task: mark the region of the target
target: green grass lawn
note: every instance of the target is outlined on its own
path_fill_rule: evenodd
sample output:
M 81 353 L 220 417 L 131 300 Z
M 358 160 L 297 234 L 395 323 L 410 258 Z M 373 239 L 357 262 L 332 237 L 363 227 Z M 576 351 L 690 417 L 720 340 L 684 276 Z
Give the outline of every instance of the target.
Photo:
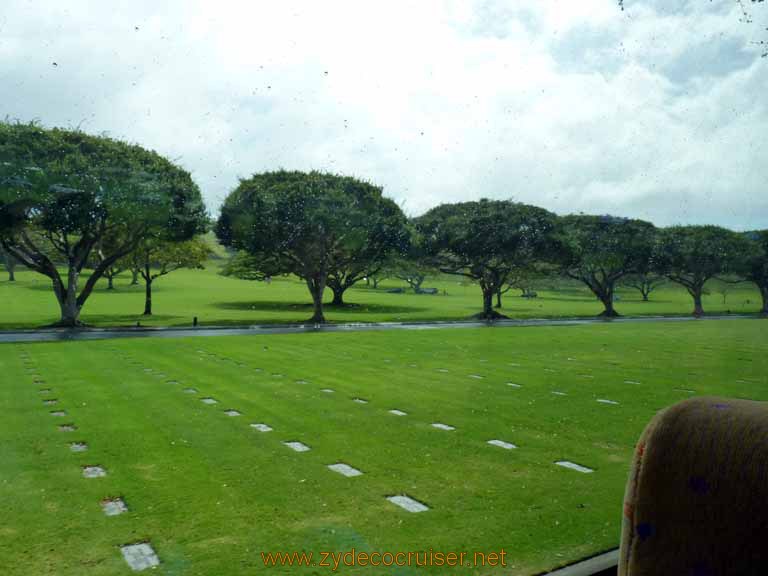
M 149 540 L 163 562 L 155 573 L 181 575 L 326 574 L 331 568 L 264 568 L 259 553 L 270 551 L 435 551 L 507 551 L 507 567 L 482 571 L 488 574 L 532 574 L 618 545 L 624 485 L 635 440 L 651 416 L 659 409 L 696 393 L 768 400 L 768 324 L 758 319 L 714 322 L 365 333 L 134 340 L 0 345 L 2 440 L 0 447 L 0 558 L 3 575 L 130 575 L 117 546 Z M 346 574 L 468 574 L 467 568 L 357 568 L 339 570 Z M 386 501 L 385 495 L 406 494 L 430 506 L 429 512 L 409 513 Z M 108 518 L 100 509 L 101 499 L 122 496 L 130 511 Z M 341 461 L 365 472 L 349 479 L 325 467 Z M 80 470 L 85 465 L 103 465 L 108 476 L 85 480 Z M 590 475 L 554 465 L 560 459 L 594 468 Z M 312 450 L 296 454 L 281 442 L 302 441 Z M 486 444 L 494 438 L 518 445 L 511 451 Z M 69 442 L 88 442 L 88 452 L 71 453 Z M 274 431 L 262 433 L 250 428 L 250 423 L 267 423 Z M 434 421 L 456 426 L 452 432 L 434 429 Z M 75 432 L 59 432 L 58 424 L 76 424 Z M 219 400 L 214 406 L 200 403 L 204 396 Z M 243 415 L 229 418 L 225 409 L 237 409 Z M 60 400 L 56 406 L 43 405 L 46 397 Z M 49 414 L 56 409 L 68 412 L 62 419 Z M 391 415 L 389 409 L 405 410 L 407 416 Z
M 304 283 L 294 278 L 277 278 L 270 284 L 228 278 L 217 274 L 221 260 L 211 262 L 205 270 L 181 270 L 155 281 L 153 292 L 154 317 L 143 317 L 144 285 L 130 286 L 130 275 L 125 274 L 116 281 L 116 290 L 106 291 L 106 281 L 101 282 L 86 304 L 81 319 L 88 324 L 99 326 L 133 326 L 138 321 L 147 326 L 190 325 L 195 315 L 203 325 L 234 325 L 304 321 L 312 315 L 310 296 Z M 341 308 L 328 306 L 325 315 L 330 322 L 459 320 L 468 318 L 481 309 L 482 297 L 478 285 L 462 283 L 460 278 L 448 276 L 425 282 L 425 286 L 439 288 L 440 295 L 392 294 L 385 291 L 390 288 L 404 286 L 404 282 L 388 279 L 376 291 L 362 283 L 349 290 L 345 296 L 349 306 Z M 48 279 L 38 274 L 22 270 L 17 273 L 18 282 L 0 281 L 0 301 L 6 303 L 0 312 L 0 329 L 39 327 L 58 320 L 58 307 Z M 519 297 L 516 290 L 505 295 L 503 313 L 516 318 L 580 316 L 596 316 L 603 307 L 586 289 L 576 283 L 567 283 L 557 291 L 537 287 L 539 298 L 527 300 Z M 617 310 L 624 315 L 665 315 L 688 314 L 692 311 L 692 300 L 682 288 L 671 285 L 651 294 L 651 302 L 643 302 L 636 290 L 620 289 Z M 714 282 L 710 294 L 704 298 L 705 309 L 711 313 L 749 313 L 759 311 L 760 295 L 750 283 L 731 288 L 724 301 Z M 332 295 L 328 289 L 326 299 L 330 302 Z

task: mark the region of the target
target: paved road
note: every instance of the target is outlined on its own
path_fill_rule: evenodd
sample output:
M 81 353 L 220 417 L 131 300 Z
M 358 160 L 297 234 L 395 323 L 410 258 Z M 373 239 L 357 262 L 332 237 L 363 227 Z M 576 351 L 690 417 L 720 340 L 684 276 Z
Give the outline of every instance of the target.
M 10 331 L 0 332 L 0 343 L 96 340 L 104 339 L 157 337 L 164 338 L 260 335 L 307 333 L 328 333 L 396 330 L 420 330 L 478 328 L 516 328 L 542 326 L 572 326 L 598 324 L 650 323 L 661 322 L 665 323 L 715 321 L 726 319 L 760 319 L 753 315 L 728 315 L 696 318 L 690 316 L 672 317 L 625 317 L 609 320 L 593 318 L 503 320 L 490 323 L 478 321 L 406 323 L 361 323 L 314 325 L 310 324 L 280 325 L 258 325 L 242 327 L 152 328 L 121 328 L 49 329 Z

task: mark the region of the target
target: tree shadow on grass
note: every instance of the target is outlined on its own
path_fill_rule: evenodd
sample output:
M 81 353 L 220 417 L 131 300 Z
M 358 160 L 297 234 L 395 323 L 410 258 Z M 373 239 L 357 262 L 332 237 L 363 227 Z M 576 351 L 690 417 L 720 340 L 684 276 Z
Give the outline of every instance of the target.
M 311 315 L 313 308 L 312 303 L 294 303 L 282 301 L 261 301 L 229 302 L 223 302 L 211 303 L 212 307 L 223 310 L 275 312 L 298 312 Z M 330 303 L 324 303 L 324 310 L 330 313 L 341 312 L 355 314 L 405 314 L 423 312 L 429 308 L 417 307 L 385 305 L 373 303 L 360 304 L 356 303 L 350 303 L 342 305 L 334 305 Z

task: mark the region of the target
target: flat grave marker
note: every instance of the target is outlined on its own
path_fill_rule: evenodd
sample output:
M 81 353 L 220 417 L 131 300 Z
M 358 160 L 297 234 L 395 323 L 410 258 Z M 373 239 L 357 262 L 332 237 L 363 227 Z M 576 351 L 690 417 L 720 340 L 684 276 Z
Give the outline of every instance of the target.
M 269 432 L 273 430 L 273 428 L 266 424 L 262 423 L 253 423 L 249 426 L 261 432 Z
M 620 403 L 619 402 L 607 399 L 597 399 L 598 404 L 599 403 L 611 405 L 617 405 Z
M 224 412 L 227 416 L 234 417 L 240 416 L 241 414 L 242 413 L 238 411 L 233 409 L 229 409 Z
M 570 461 L 556 461 L 555 464 L 562 467 L 577 471 L 583 473 L 591 473 L 595 471 L 590 468 L 580 465 Z
M 406 495 L 395 495 L 386 497 L 388 501 L 411 513 L 419 513 L 429 510 L 428 506 Z
M 331 470 L 340 474 L 346 477 L 352 477 L 361 476 L 363 472 L 355 468 L 344 463 L 337 463 L 326 466 Z
M 105 469 L 100 466 L 85 466 L 82 468 L 83 472 L 83 477 L 88 478 L 94 478 L 105 477 L 107 474 Z
M 509 450 L 517 448 L 517 446 L 511 443 L 506 442 L 498 439 L 488 440 L 488 444 Z
M 120 498 L 115 498 L 113 499 L 106 499 L 101 502 L 101 506 L 103 511 L 106 516 L 114 516 L 119 515 L 123 513 L 128 512 L 128 508 L 124 501 Z
M 392 409 L 388 411 L 391 414 L 398 416 L 405 416 L 408 414 L 407 413 L 398 409 Z
M 152 568 L 159 566 L 160 562 L 158 557 L 154 550 L 149 543 L 137 543 L 139 544 L 126 545 L 121 547 L 121 552 L 126 562 L 133 571 L 142 571 L 148 568 Z
M 297 441 L 287 441 L 282 443 L 296 452 L 305 452 L 311 450 L 311 448 L 301 442 Z
M 84 442 L 74 442 L 70 444 L 70 450 L 73 452 L 84 452 L 88 450 L 88 445 Z
M 218 403 L 218 401 L 213 398 L 209 397 L 206 397 L 199 400 L 203 403 L 209 405 L 213 405 Z
M 439 423 L 432 423 L 431 426 L 438 429 L 447 431 L 451 431 L 455 430 L 455 427 L 453 426 L 437 422 Z

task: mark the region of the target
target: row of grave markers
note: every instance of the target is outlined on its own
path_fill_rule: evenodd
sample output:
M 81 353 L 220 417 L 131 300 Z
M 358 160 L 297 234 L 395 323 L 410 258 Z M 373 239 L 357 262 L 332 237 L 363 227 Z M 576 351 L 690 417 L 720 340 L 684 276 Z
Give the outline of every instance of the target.
M 121 553 L 126 562 L 132 570 L 139 571 L 160 565 L 159 558 L 149 542 L 138 542 L 119 546 Z M 120 497 L 110 497 L 102 500 L 101 505 L 104 514 L 108 516 L 115 516 L 129 511 L 124 500 Z M 34 384 L 38 386 L 46 385 L 45 380 L 38 374 L 33 361 L 28 352 L 22 349 L 20 355 L 25 368 L 32 378 Z M 99 465 L 84 465 L 82 469 L 82 476 L 87 479 L 105 477 L 107 473 L 106 469 Z M 89 447 L 85 441 L 75 441 L 69 443 L 70 452 L 79 453 L 88 451 Z M 62 432 L 73 432 L 79 429 L 74 423 L 58 425 L 58 430 Z M 68 416 L 67 410 L 57 409 L 49 412 L 53 418 L 62 418 Z M 59 405 L 59 398 L 44 398 L 43 405 L 47 407 Z M 55 392 L 49 387 L 39 388 L 39 393 L 46 396 Z
M 133 570 L 141 570 L 159 565 L 159 558 L 147 541 L 139 543 L 121 546 L 121 551 L 126 561 Z M 388 501 L 410 512 L 423 512 L 429 510 L 427 505 L 405 494 L 386 496 Z M 128 511 L 127 504 L 120 498 L 110 498 L 102 501 L 102 509 L 107 516 L 117 515 Z M 327 465 L 329 469 L 346 477 L 354 477 L 363 475 L 362 471 L 347 464 L 340 462 Z M 106 476 L 106 470 L 100 466 L 83 466 L 83 475 L 86 479 Z M 556 465 L 584 473 L 592 473 L 593 469 L 568 461 L 555 461 Z M 296 452 L 306 452 L 312 449 L 302 442 L 291 440 L 282 443 Z M 487 440 L 487 444 L 509 450 L 518 448 L 515 444 L 497 439 Z M 72 442 L 69 448 L 74 452 L 83 452 L 89 448 L 85 442 Z M 439 430 L 453 431 L 456 427 L 436 421 L 430 425 Z M 261 432 L 273 431 L 272 427 L 264 423 L 252 423 L 251 427 Z M 155 371 L 151 368 L 144 368 L 144 372 L 160 378 L 167 377 L 164 373 Z M 201 402 L 210 405 L 219 403 L 213 397 L 202 397 Z M 223 412 L 230 417 L 243 415 L 238 410 L 228 409 Z M 407 412 L 397 409 L 389 409 L 389 413 L 398 416 L 407 416 Z M 59 426 L 61 431 L 73 431 L 77 429 L 73 424 Z M 43 400 L 45 405 L 50 406 L 59 403 L 57 398 Z M 184 393 L 194 394 L 198 393 L 197 389 L 188 387 L 183 389 Z M 368 400 L 356 396 L 352 401 L 362 404 L 367 404 Z M 618 402 L 606 399 L 597 399 L 597 403 L 618 404 Z M 57 410 L 50 413 L 55 416 L 67 416 L 65 411 Z M 468 377 L 474 379 L 484 379 L 481 375 L 469 373 Z M 508 382 L 507 385 L 514 388 L 522 388 L 519 384 Z M 322 392 L 335 393 L 333 389 L 323 387 Z M 142 364 L 126 356 L 136 367 Z M 41 393 L 52 393 L 51 388 L 41 389 Z M 234 362 L 240 367 L 248 367 L 243 362 Z M 199 350 L 198 352 L 216 357 L 217 355 Z M 304 380 L 297 380 L 296 384 L 309 384 Z M 551 391 L 556 395 L 567 395 L 560 391 Z M 626 384 L 640 384 L 639 382 L 627 380 Z M 166 380 L 171 384 L 178 384 L 177 380 Z M 439 372 L 448 373 L 448 369 L 438 369 Z M 282 374 L 274 373 L 273 377 L 282 377 Z M 45 383 L 38 378 L 35 383 Z
M 410 507 L 401 506 L 411 512 L 419 512 L 429 510 L 427 506 L 405 495 L 386 497 L 390 502 L 399 505 L 406 499 L 419 504 Z M 593 473 L 594 469 L 569 461 L 562 460 L 554 462 L 554 464 L 583 473 Z M 358 476 L 364 473 L 346 464 L 340 463 L 326 466 L 330 469 L 343 474 L 342 470 L 350 470 L 355 472 L 344 475 L 352 476 Z M 301 441 L 284 441 L 283 444 L 297 452 L 306 452 L 312 449 Z M 509 450 L 518 448 L 515 444 L 498 439 L 487 440 L 487 444 Z M 248 368 L 249 366 L 245 363 L 218 356 L 205 350 L 197 349 L 197 353 L 232 362 L 239 367 Z M 444 431 L 455 431 L 455 426 L 435 421 L 431 426 Z M 264 432 L 271 431 L 271 427 L 262 423 L 256 423 L 249 426 Z M 398 416 L 408 416 L 407 412 L 397 409 L 389 409 L 389 413 Z M 367 404 L 369 400 L 353 396 L 352 401 L 361 404 Z M 320 388 L 321 392 L 334 394 L 335 390 L 328 388 Z M 610 404 L 619 404 L 611 400 L 598 399 L 598 402 Z M 469 377 L 475 379 L 484 379 L 484 375 L 470 374 Z M 203 398 L 202 401 L 206 403 L 216 403 L 217 401 L 211 398 Z M 298 384 L 310 384 L 305 380 L 301 379 L 294 381 Z M 512 387 L 521 388 L 519 384 L 508 382 L 507 384 Z M 448 369 L 441 368 L 436 370 L 443 373 L 449 373 Z M 231 415 L 240 415 L 238 411 L 227 411 L 224 413 L 237 412 Z M 274 373 L 273 377 L 282 377 L 282 374 Z M 260 368 L 254 368 L 258 372 L 263 372 Z M 552 392 L 556 394 L 566 395 L 561 392 Z

